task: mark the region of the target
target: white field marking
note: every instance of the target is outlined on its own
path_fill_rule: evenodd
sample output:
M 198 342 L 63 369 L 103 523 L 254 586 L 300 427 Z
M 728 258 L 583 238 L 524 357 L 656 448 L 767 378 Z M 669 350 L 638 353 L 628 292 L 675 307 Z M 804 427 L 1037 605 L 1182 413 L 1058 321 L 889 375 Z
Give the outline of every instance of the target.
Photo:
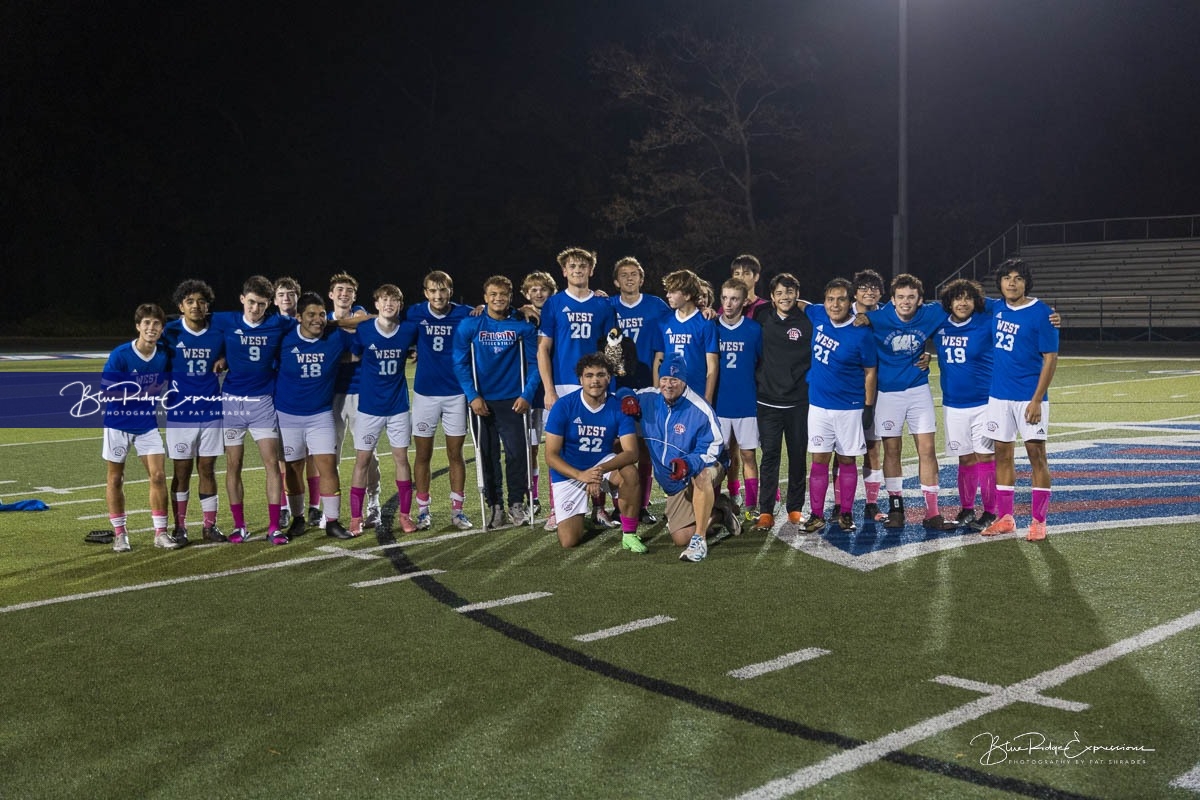
M 446 571 L 438 569 L 428 569 L 379 579 L 357 582 L 349 585 L 354 588 L 367 588 L 405 581 L 415 578 L 433 575 L 443 574 Z
M 726 675 L 741 680 L 750 679 L 789 667 L 802 662 L 814 659 L 830 654 L 831 651 L 819 648 L 807 648 L 785 654 L 774 659 L 729 671 Z
M 101 441 L 103 437 L 85 437 L 66 439 L 46 440 L 27 442 L 28 441 L 6 443 L 0 444 L 0 447 L 37 446 L 41 446 L 62 443 L 88 441 Z
M 96 598 L 125 593 L 231 576 L 345 557 L 344 553 L 312 556 L 260 565 L 146 583 L 28 602 L 0 608 L 0 613 L 5 613 L 30 609 L 62 603 Z
M 552 596 L 551 592 L 533 592 L 524 594 L 511 596 L 504 598 L 465 605 L 454 609 L 459 613 L 464 613 L 521 603 L 531 600 Z
M 613 637 L 626 633 L 662 624 L 675 621 L 673 617 L 662 615 L 637 620 L 621 625 L 603 629 L 590 633 L 574 636 L 573 640 L 581 642 L 591 642 Z
M 793 549 L 860 572 L 867 572 L 933 553 L 992 542 L 1024 538 L 1027 532 L 1021 528 L 1011 533 L 985 537 L 974 533 L 946 537 L 903 545 L 856 556 L 830 544 L 819 536 L 790 534 L 779 529 L 783 526 L 777 524 L 771 535 Z M 1110 520 L 1062 525 L 1048 524 L 1048 536 L 1099 531 L 1200 523 L 1200 514 L 1140 519 Z
M 941 675 L 930 680 L 932 682 L 986 694 L 994 694 L 1006 690 L 1003 686 L 945 675 Z M 1081 712 L 1089 709 L 1091 704 L 1045 697 L 1033 691 L 1019 698 L 1023 702 L 1074 712 Z
M 817 785 L 834 777 L 878 761 L 889 753 L 900 750 L 1026 699 L 1031 692 L 1036 694 L 1098 669 L 1124 656 L 1146 648 L 1184 631 L 1200 626 L 1200 611 L 1195 611 L 1106 647 L 1081 656 L 1073 660 L 946 712 L 852 749 L 840 752 L 818 763 L 739 795 L 739 800 L 763 800 L 786 797 Z
M 1194 768 L 1172 780 L 1168 785 L 1174 788 L 1189 790 L 1196 793 L 1200 793 L 1200 764 L 1197 764 Z
M 318 546 L 316 549 L 323 552 L 334 553 L 361 560 L 378 560 L 385 557 L 353 549 L 330 545 Z
M 394 549 L 400 549 L 415 545 L 428 544 L 481 535 L 486 532 L 481 528 L 438 535 L 426 538 L 392 542 L 387 544 L 361 549 L 357 551 L 367 553 Z

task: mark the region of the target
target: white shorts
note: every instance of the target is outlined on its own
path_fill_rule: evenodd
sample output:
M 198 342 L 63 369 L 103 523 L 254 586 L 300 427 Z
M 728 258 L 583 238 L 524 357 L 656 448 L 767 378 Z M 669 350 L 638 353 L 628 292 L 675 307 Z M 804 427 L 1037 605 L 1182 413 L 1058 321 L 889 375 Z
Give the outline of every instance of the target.
M 757 421 L 757 417 L 729 418 L 720 416 L 718 419 L 723 437 L 726 443 L 731 442 L 731 434 L 739 449 L 746 450 L 756 450 L 759 446 L 759 437 Z
M 945 449 L 948 456 L 957 457 L 975 454 L 993 454 L 994 446 L 986 431 L 987 405 L 968 408 L 960 408 L 944 407 L 944 434 L 946 442 Z
M 389 416 L 377 416 L 358 412 L 354 430 L 354 440 L 356 449 L 374 451 L 379 442 L 381 432 L 386 430 L 390 447 L 395 449 L 408 448 L 411 443 L 411 412 L 406 412 Z
M 835 453 L 845 456 L 858 456 L 866 453 L 866 440 L 862 425 L 862 409 L 832 410 L 810 405 L 808 413 L 808 452 L 813 453 Z
M 571 517 L 588 513 L 591 508 L 591 498 L 587 491 L 586 484 L 578 480 L 570 479 L 552 482 L 555 518 L 560 521 Z M 611 453 L 604 456 L 598 463 L 604 463 L 614 458 L 616 454 Z M 607 482 L 609 473 L 605 473 L 603 479 Z
M 439 420 L 446 436 L 466 436 L 467 431 L 465 395 L 437 396 L 426 396 L 413 392 L 411 408 L 412 435 L 424 438 L 434 437 Z
M 1022 401 L 1005 400 L 989 397 L 987 408 L 986 434 L 992 441 L 1015 442 L 1018 433 L 1022 441 L 1044 441 L 1047 437 L 1049 422 L 1049 400 L 1043 400 L 1041 406 L 1041 421 L 1035 425 L 1031 425 L 1025 421 L 1025 413 L 1030 401 Z
M 538 446 L 544 437 L 545 429 L 545 415 L 546 413 L 544 408 L 533 408 L 529 414 L 529 444 L 532 446 Z
M 139 457 L 165 453 L 162 436 L 157 428 L 142 434 L 134 434 L 110 428 L 103 428 L 102 458 L 110 462 L 124 464 L 131 448 L 136 451 Z
M 255 441 L 267 438 L 280 438 L 277 417 L 272 396 L 268 395 L 244 398 L 225 395 L 223 399 L 223 439 L 226 447 L 242 445 L 247 430 Z
M 311 415 L 293 415 L 282 412 L 278 413 L 282 443 L 283 458 L 287 463 L 305 459 L 307 455 L 336 454 L 333 414 L 330 410 Z
M 166 437 L 167 449 L 172 459 L 189 461 L 197 456 L 202 457 L 215 457 L 223 454 L 222 424 L 219 419 L 200 426 L 192 426 L 176 425 L 169 422 L 166 429 Z
M 332 403 L 332 409 L 334 417 L 335 433 L 335 440 L 337 444 L 339 459 L 347 430 L 354 436 L 354 442 L 357 450 L 357 427 L 356 422 L 358 415 L 359 394 L 335 394 Z
M 899 392 L 880 392 L 877 397 L 875 416 L 875 429 L 882 438 L 900 437 L 906 422 L 910 434 L 936 433 L 936 415 L 929 385 L 925 384 Z

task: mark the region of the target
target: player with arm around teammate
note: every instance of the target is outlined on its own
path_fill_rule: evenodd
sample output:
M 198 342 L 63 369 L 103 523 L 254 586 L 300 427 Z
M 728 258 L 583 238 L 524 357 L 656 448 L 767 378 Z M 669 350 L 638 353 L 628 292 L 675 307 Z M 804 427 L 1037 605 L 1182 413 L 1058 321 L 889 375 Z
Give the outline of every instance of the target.
M 581 542 L 584 530 L 584 519 L 593 498 L 601 494 L 605 483 L 618 487 L 623 549 L 643 554 L 648 550 L 637 534 L 638 474 L 635 462 L 639 453 L 634 420 L 622 412 L 622 403 L 608 393 L 611 377 L 607 360 L 597 352 L 580 357 L 576 367 L 580 390 L 562 396 L 547 412 L 545 453 L 553 488 L 558 539 L 564 548 L 575 547 Z M 614 453 L 614 446 L 619 443 L 620 453 Z

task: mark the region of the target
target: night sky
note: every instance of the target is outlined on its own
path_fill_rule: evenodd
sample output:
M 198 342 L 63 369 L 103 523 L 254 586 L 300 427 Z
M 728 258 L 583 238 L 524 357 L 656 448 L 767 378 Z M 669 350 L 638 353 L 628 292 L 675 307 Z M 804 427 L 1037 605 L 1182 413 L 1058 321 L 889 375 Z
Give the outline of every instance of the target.
M 242 280 L 249 274 L 292 275 L 323 293 L 328 275 L 343 269 L 359 277 L 365 297 L 381 281 L 396 282 L 415 303 L 423 273 L 436 266 L 452 272 L 462 298 L 475 303 L 483 276 L 554 268 L 553 255 L 569 244 L 598 249 L 601 265 L 593 285 L 608 288 L 611 263 L 624 254 L 638 255 L 657 272 L 688 265 L 717 280 L 746 242 L 725 241 L 702 263 L 654 264 L 643 244 L 605 224 L 600 211 L 611 198 L 643 119 L 617 102 L 590 62 L 595 49 L 612 42 L 636 51 L 658 32 L 686 25 L 702 36 L 719 37 L 733 30 L 771 37 L 773 63 L 806 79 L 795 110 L 808 122 L 797 159 L 807 163 L 796 244 L 770 252 L 766 272 L 797 271 L 816 294 L 825 279 L 869 266 L 890 273 L 892 215 L 896 210 L 897 4 L 894 0 L 734 2 L 473 3 L 447 0 L 416 9 L 405 4 L 282 4 L 272 9 L 138 2 L 81 3 L 22 0 L 0 10 L 1 290 L 20 299 L 3 330 L 35 311 L 65 334 L 94 320 L 124 319 L 143 299 L 166 303 L 176 281 L 201 276 L 218 290 L 218 308 L 234 308 Z M 934 282 L 1014 222 L 1196 213 L 1200 161 L 1193 132 L 1200 96 L 1200 2 L 1084 0 L 909 0 L 910 269 Z

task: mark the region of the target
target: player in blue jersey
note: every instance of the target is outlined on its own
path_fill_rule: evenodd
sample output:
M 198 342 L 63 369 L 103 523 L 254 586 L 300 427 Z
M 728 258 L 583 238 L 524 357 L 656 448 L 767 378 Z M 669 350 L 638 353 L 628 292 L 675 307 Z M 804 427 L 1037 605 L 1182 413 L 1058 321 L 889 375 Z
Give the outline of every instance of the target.
M 430 489 L 433 440 L 438 424 L 442 425 L 446 448 L 453 525 L 462 530 L 470 529 L 473 524 L 464 511 L 465 467 L 463 446 L 467 431 L 466 401 L 454 372 L 452 346 L 455 329 L 470 313 L 469 307 L 450 302 L 454 289 L 453 280 L 445 271 L 434 270 L 423 278 L 425 302 L 409 307 L 406 319 L 418 326 L 417 357 L 412 404 L 412 419 L 416 453 L 413 472 L 418 511 L 416 522 L 418 529 L 428 529 L 432 526 Z
M 858 479 L 855 457 L 866 453 L 865 431 L 873 420 L 877 378 L 877 357 L 874 339 L 869 329 L 854 326 L 850 312 L 852 284 L 841 278 L 830 281 L 825 288 L 823 305 L 810 304 L 804 310 L 813 325 L 812 361 L 809 373 L 808 450 L 812 457 L 809 479 L 810 517 L 803 528 L 810 533 L 825 528 L 824 505 L 830 481 L 830 464 L 835 454 L 839 467 L 836 480 L 840 483 L 838 523 L 843 532 L 855 530 L 852 510 Z
M 209 324 L 209 310 L 214 298 L 213 290 L 205 281 L 185 280 L 176 287 L 172 298 L 180 312 L 181 317 L 166 324 L 162 337 L 170 357 L 170 393 L 166 401 L 166 440 L 173 466 L 170 490 L 174 513 L 173 537 L 183 545 L 188 542 L 186 521 L 193 464 L 198 475 L 198 490 L 202 516 L 202 536 L 205 541 L 224 542 L 228 540 L 217 525 L 218 503 L 215 461 L 223 453 L 221 410 L 221 385 L 214 367 L 224 353 L 224 333 Z
M 685 379 L 689 369 L 682 356 L 671 352 L 662 365 L 658 386 L 640 390 L 636 394 L 627 389 L 619 390 L 623 411 L 641 420 L 643 434 L 652 455 L 655 477 L 667 496 L 665 507 L 668 530 L 676 546 L 684 547 L 680 560 L 701 562 L 708 553 L 707 539 L 714 525 L 723 524 L 732 536 L 740 534 L 741 526 L 736 509 L 729 497 L 719 491 L 728 461 L 715 411 L 701 396 L 688 388 Z
M 986 431 L 988 393 L 990 388 L 993 362 L 993 318 L 981 286 L 973 281 L 958 279 L 947 283 L 940 295 L 941 307 L 950 317 L 934 336 L 940 370 L 946 453 L 958 460 L 958 490 L 961 509 L 956 519 L 959 524 L 982 530 L 996 520 L 995 471 L 994 446 Z M 977 520 L 974 512 L 977 489 L 981 495 L 984 510 Z
M 274 403 L 275 379 L 279 361 L 279 347 L 284 335 L 295 327 L 295 321 L 287 317 L 267 314 L 274 291 L 271 282 L 259 274 L 245 280 L 240 297 L 242 311 L 214 313 L 211 322 L 212 327 L 222 331 L 228 372 L 222 385 L 223 403 L 223 433 L 226 461 L 226 491 L 234 527 L 227 538 L 236 544 L 249 539 L 244 513 L 244 488 L 242 477 L 244 454 L 243 442 L 247 431 L 257 445 L 264 466 L 268 512 L 268 538 L 279 530 L 282 487 L 280 475 L 279 432 Z M 303 515 L 299 520 L 293 519 L 289 530 L 293 536 L 304 531 Z
M 488 278 L 483 285 L 486 313 L 464 320 L 455 333 L 453 353 L 456 376 L 472 411 L 475 436 L 483 479 L 484 501 L 489 513 L 483 524 L 491 530 L 507 524 L 524 525 L 529 518 L 525 503 L 531 470 L 528 443 L 528 415 L 540 378 L 536 365 L 537 331 L 533 324 L 514 316 L 511 309 L 512 283 L 507 277 L 497 275 Z M 506 515 L 503 499 L 503 484 L 507 485 L 508 503 Z M 501 443 L 503 443 L 505 468 L 501 474 Z
M 612 301 L 622 333 L 634 342 L 637 354 L 637 368 L 627 378 L 617 378 L 617 384 L 637 390 L 654 385 L 655 379 L 652 370 L 655 354 L 662 351 L 661 336 L 662 328 L 671 312 L 665 301 L 656 296 L 643 293 L 645 270 L 636 258 L 628 256 L 617 260 L 613 270 L 614 283 L 620 292 Z M 643 439 L 639 438 L 638 474 L 641 490 L 639 522 L 648 525 L 657 524 L 657 519 L 650 510 L 650 497 L 653 484 L 651 461 Z
M 530 413 L 530 460 L 533 466 L 530 488 L 531 502 L 530 514 L 535 517 L 539 515 L 541 510 L 540 497 L 540 474 L 539 447 L 544 435 L 545 408 L 544 391 L 539 374 L 539 382 Z M 534 271 L 525 276 L 520 290 L 529 303 L 523 308 L 527 319 L 540 329 L 541 311 L 546 300 L 559 290 L 552 275 L 543 271 Z
M 131 448 L 136 452 L 149 477 L 149 497 L 155 547 L 175 549 L 183 545 L 167 533 L 167 495 L 163 439 L 157 427 L 156 409 L 159 403 L 161 385 L 166 378 L 169 360 L 168 353 L 160 341 L 165 321 L 164 311 L 156 304 L 141 304 L 135 311 L 134 319 L 137 338 L 114 349 L 109 356 L 103 369 L 101 384 L 105 399 L 102 456 L 106 463 L 106 501 L 109 517 L 114 533 L 113 552 L 128 552 L 131 548 L 127 533 L 124 482 L 125 463 Z
M 905 522 L 901 458 L 903 429 L 906 423 L 917 448 L 920 483 L 926 506 L 923 527 L 935 531 L 953 529 L 957 524 L 944 520 L 938 508 L 938 466 L 935 448 L 936 418 L 927 370 L 917 366 L 933 333 L 945 322 L 946 316 L 940 305 L 922 303 L 923 285 L 918 277 L 905 273 L 894 277 L 891 286 L 891 303 L 865 315 L 874 333 L 878 354 L 878 396 L 875 415 L 875 427 L 883 439 L 885 485 L 889 498 L 889 508 L 885 526 L 889 528 L 904 528 Z
M 746 522 L 755 522 L 758 517 L 758 470 L 756 452 L 759 445 L 755 372 L 762 357 L 762 327 L 743 314 L 748 292 L 747 286 L 741 279 L 731 278 L 724 283 L 721 290 L 721 315 L 716 322 L 720 351 L 720 375 L 716 393 L 716 410 L 724 439 L 729 447 L 731 461 L 739 460 L 745 484 Z M 729 495 L 735 502 L 739 487 L 729 485 Z
M 662 331 L 662 349 L 656 353 L 654 375 L 659 375 L 665 355 L 679 354 L 688 366 L 689 372 L 684 378 L 690 389 L 703 397 L 709 405 L 713 405 L 719 372 L 718 343 L 716 328 L 701 312 L 697 305 L 702 289 L 699 277 L 691 270 L 683 269 L 667 274 L 662 281 L 667 302 L 672 311 L 666 319 Z
M 288 483 L 292 517 L 302 515 L 303 479 L 306 455 L 313 454 L 320 474 L 320 487 L 326 535 L 344 540 L 353 536 L 340 523 L 340 482 L 336 464 L 335 428 L 332 407 L 339 362 L 351 357 L 352 336 L 339 328 L 328 326 L 324 300 L 314 292 L 302 294 L 298 302 L 299 325 L 282 339 L 279 350 L 279 367 L 275 393 L 275 404 L 282 441 L 283 456 L 288 465 Z M 276 531 L 270 537 L 273 544 L 287 544 L 291 537 L 288 532 Z
M 875 521 L 880 515 L 878 497 L 884 478 L 882 468 L 880 438 L 876 426 L 872 425 L 866 429 L 867 451 L 863 457 L 862 472 L 866 503 L 864 511 L 864 520 Z M 873 269 L 864 269 L 855 273 L 852 279 L 854 287 L 854 299 L 851 305 L 851 316 L 877 310 L 882 296 L 884 283 L 881 275 Z M 833 476 L 837 475 L 837 461 L 833 465 Z M 836 478 L 834 482 L 836 496 L 838 492 Z
M 1046 455 L 1046 441 L 1049 424 L 1049 405 L 1048 390 L 1056 370 L 1059 334 L 1050 318 L 1053 309 L 1028 294 L 1033 290 L 1033 277 L 1027 265 L 1020 259 L 1010 259 L 1002 264 L 997 274 L 997 285 L 1005 303 L 996 307 L 993 320 L 993 366 L 987 413 L 987 431 L 995 446 L 998 519 L 982 532 L 986 535 L 1014 532 L 1013 499 L 1015 488 L 1015 440 L 1020 435 L 1032 470 L 1031 521 L 1026 538 L 1031 541 L 1044 540 L 1051 490 L 1051 476 Z
M 598 352 L 580 357 L 576 367 L 581 390 L 564 394 L 548 411 L 546 425 L 546 458 L 554 491 L 555 515 L 558 521 L 556 533 L 563 548 L 575 547 L 582 541 L 589 498 L 602 495 L 605 483 L 618 487 L 623 549 L 643 554 L 648 550 L 637 534 L 638 475 L 634 463 L 638 454 L 637 437 L 633 418 L 622 413 L 620 401 L 608 393 L 611 378 L 607 360 Z M 614 453 L 614 446 L 619 443 L 620 453 Z

